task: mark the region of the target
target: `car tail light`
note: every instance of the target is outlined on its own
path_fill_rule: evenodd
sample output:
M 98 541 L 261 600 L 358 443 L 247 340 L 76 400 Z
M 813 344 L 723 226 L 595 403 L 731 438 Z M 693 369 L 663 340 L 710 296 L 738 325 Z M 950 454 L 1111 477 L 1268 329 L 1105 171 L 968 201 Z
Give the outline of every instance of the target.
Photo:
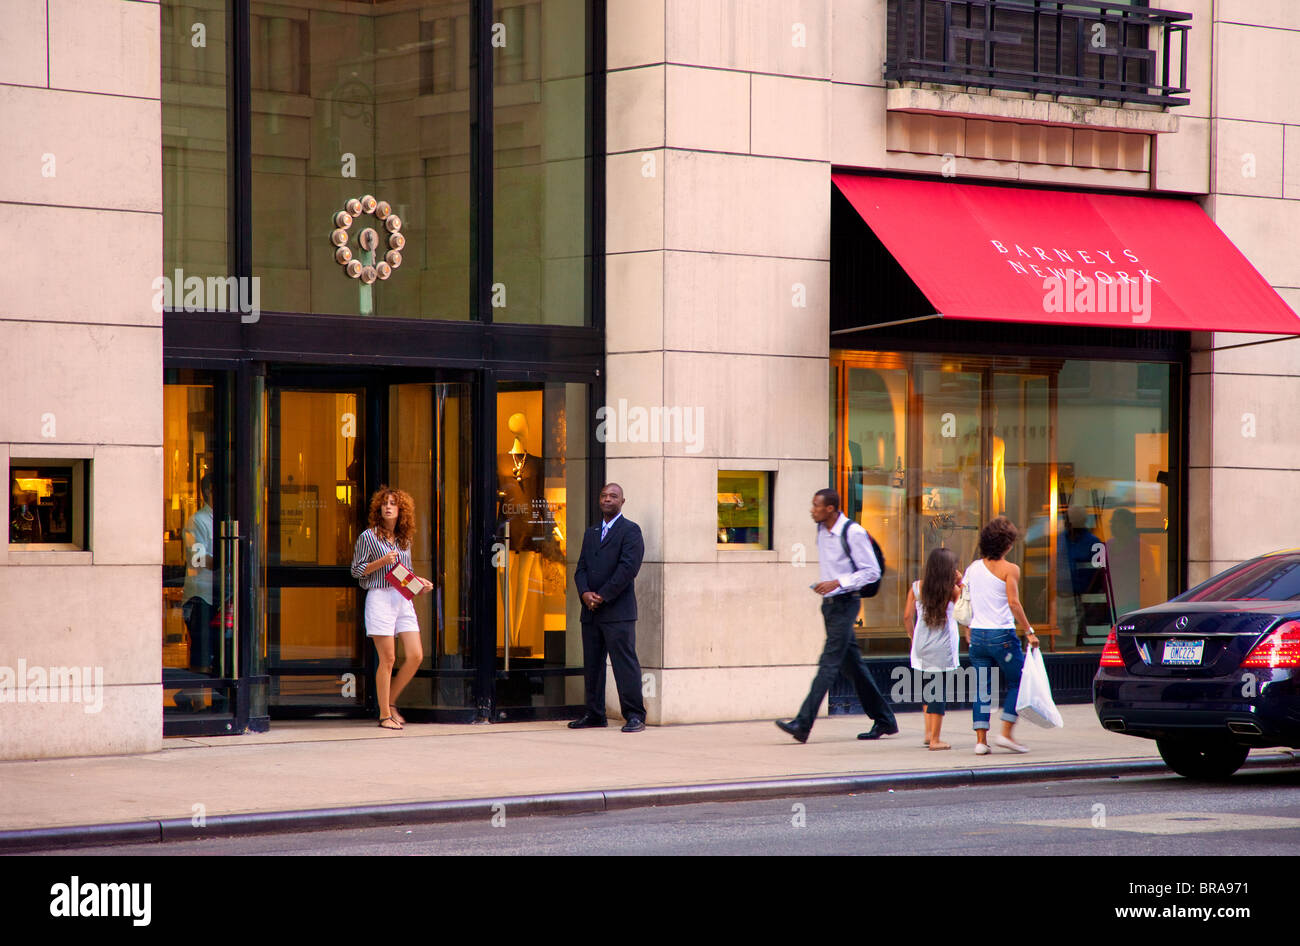
M 1300 668 L 1300 622 L 1289 621 L 1277 628 L 1255 646 L 1243 662 L 1241 667 L 1266 668 Z
M 1100 662 L 1101 667 L 1124 667 L 1125 663 L 1119 650 L 1116 629 L 1112 627 L 1103 649 Z

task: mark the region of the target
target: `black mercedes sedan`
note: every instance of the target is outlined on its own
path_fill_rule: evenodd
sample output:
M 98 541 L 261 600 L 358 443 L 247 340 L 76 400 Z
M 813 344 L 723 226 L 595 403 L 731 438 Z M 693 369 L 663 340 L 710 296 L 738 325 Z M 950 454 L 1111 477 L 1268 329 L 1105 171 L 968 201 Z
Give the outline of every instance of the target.
M 1093 703 L 1102 726 L 1112 731 L 1156 740 L 1160 755 L 1169 767 L 1183 776 L 1201 779 L 1225 778 L 1240 768 L 1251 748 L 1300 747 L 1300 549 L 1289 549 L 1251 559 L 1162 604 L 1122 615 L 1108 637 L 1093 684 Z

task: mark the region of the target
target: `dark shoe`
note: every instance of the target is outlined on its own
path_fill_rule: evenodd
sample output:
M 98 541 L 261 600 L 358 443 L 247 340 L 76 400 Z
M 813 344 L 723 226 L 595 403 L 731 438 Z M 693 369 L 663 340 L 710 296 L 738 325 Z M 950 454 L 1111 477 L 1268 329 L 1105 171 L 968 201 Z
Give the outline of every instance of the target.
M 881 736 L 897 734 L 899 729 L 896 723 L 886 724 L 877 720 L 869 731 L 858 734 L 858 739 L 863 740 L 872 740 L 880 738 Z
M 809 731 L 798 727 L 793 720 L 787 721 L 778 720 L 774 722 L 778 728 L 790 735 L 800 743 L 806 743 L 809 735 Z
M 646 728 L 644 721 L 639 717 L 633 716 L 627 720 L 620 730 L 625 733 L 643 732 Z
M 567 727 L 572 729 L 591 728 L 603 728 L 608 725 L 606 719 L 599 719 L 589 714 L 586 714 L 580 718 L 569 722 Z

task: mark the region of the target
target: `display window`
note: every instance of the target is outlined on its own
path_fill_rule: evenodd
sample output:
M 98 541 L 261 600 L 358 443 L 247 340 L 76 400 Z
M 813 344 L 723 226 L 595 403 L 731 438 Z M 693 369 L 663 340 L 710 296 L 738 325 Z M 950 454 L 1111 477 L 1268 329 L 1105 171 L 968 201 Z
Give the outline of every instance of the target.
M 771 546 L 771 471 L 719 471 L 717 486 L 718 525 L 717 546 L 719 550 L 769 550 Z
M 1071 359 L 1007 358 L 898 353 L 835 352 L 833 356 L 833 472 L 848 515 L 865 526 L 879 542 L 889 564 L 879 596 L 863 601 L 858 630 L 868 653 L 883 657 L 908 653 L 901 615 L 909 583 L 918 577 L 931 548 L 953 548 L 963 566 L 978 557 L 978 531 L 992 516 L 1007 515 L 1021 534 L 1008 557 L 1021 567 L 1020 594 L 1026 613 L 1050 651 L 1100 649 L 1118 615 L 1167 600 L 1179 575 L 1171 543 L 1172 493 L 1180 479 L 1170 447 L 1172 392 L 1177 389 L 1179 366 L 1172 364 Z
M 77 551 L 87 549 L 87 489 L 86 460 L 39 460 L 15 458 L 10 463 L 9 543 L 12 548 L 34 551 Z
M 493 559 L 497 582 L 497 655 L 504 669 L 534 667 L 582 667 L 579 600 L 572 580 L 587 516 L 589 462 L 586 385 L 558 383 L 504 383 L 498 386 L 496 443 L 497 537 Z M 582 681 L 575 678 L 580 694 Z

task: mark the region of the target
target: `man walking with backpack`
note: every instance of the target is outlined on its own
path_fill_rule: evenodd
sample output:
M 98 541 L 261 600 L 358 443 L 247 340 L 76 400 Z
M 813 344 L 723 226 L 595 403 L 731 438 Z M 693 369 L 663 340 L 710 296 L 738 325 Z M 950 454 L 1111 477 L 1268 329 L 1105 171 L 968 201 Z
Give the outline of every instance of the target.
M 893 712 L 871 679 L 863 663 L 854 628 L 860 605 L 859 590 L 880 582 L 881 568 L 866 530 L 841 513 L 839 493 L 832 489 L 823 489 L 814 494 L 810 515 L 817 524 L 817 541 L 821 581 L 810 587 L 823 598 L 821 608 L 825 625 L 826 641 L 811 689 L 797 716 L 789 721 L 778 720 L 775 725 L 801 743 L 806 742 L 822 701 L 841 671 L 852 680 L 863 709 L 875 721 L 870 731 L 858 735 L 863 740 L 898 733 L 898 727 Z

